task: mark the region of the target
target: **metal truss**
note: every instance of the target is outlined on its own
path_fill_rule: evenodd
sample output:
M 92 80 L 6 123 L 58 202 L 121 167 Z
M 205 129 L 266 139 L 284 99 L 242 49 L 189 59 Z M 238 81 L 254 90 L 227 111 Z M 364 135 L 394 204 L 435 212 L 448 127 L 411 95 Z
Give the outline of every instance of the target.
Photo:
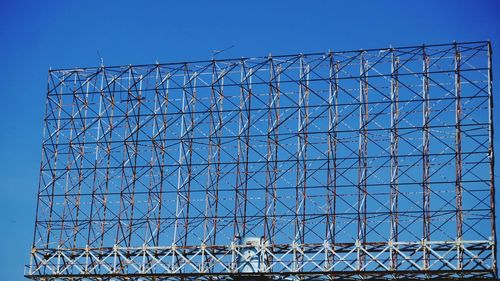
M 267 246 L 263 245 L 255 247 L 254 255 L 263 261 L 271 257 L 272 261 L 264 265 L 262 272 L 256 272 L 255 276 L 267 276 L 272 278 L 278 275 L 301 277 L 309 275 L 326 275 L 338 273 L 343 277 L 350 275 L 360 275 L 364 272 L 381 271 L 376 275 L 394 275 L 404 271 L 409 276 L 427 278 L 442 271 L 452 273 L 456 276 L 467 276 L 471 273 L 491 274 L 491 265 L 483 261 L 494 258 L 493 246 L 490 241 L 402 242 L 377 243 L 362 245 L 360 240 L 353 244 L 336 245 L 327 243 L 307 245 L 287 244 Z M 33 273 L 41 276 L 48 275 L 71 277 L 98 276 L 121 276 L 182 277 L 195 277 L 208 279 L 223 276 L 240 275 L 244 263 L 238 263 L 239 257 L 250 261 L 253 257 L 243 255 L 244 246 L 235 244 L 227 246 L 209 246 L 205 245 L 188 247 L 169 246 L 165 247 L 119 247 L 95 249 L 63 249 L 39 251 L 32 257 L 39 266 L 33 269 Z M 392 261 L 393 255 L 399 255 L 402 261 L 396 270 L 390 268 L 395 266 Z M 358 258 L 361 252 L 366 256 L 362 263 Z M 336 262 L 327 261 L 329 256 L 336 257 Z M 425 254 L 430 258 L 426 261 L 422 258 Z M 460 258 L 456 257 L 459 252 L 463 254 Z
M 320 279 L 412 279 L 497 278 L 494 199 L 491 47 L 489 41 L 408 47 L 145 65 L 65 69 L 49 71 L 42 158 L 33 248 L 25 276 L 37 280 L 170 280 L 265 278 L 293 280 Z M 240 242 L 243 237 L 262 237 L 260 245 L 245 246 Z M 249 273 L 241 269 L 254 260 L 259 262 L 259 270 Z

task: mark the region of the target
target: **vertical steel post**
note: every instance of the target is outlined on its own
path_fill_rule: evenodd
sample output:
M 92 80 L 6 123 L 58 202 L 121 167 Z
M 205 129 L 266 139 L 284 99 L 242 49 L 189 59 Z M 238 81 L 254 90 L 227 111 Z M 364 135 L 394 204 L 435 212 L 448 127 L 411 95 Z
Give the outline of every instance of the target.
M 269 69 L 269 95 L 267 103 L 267 144 L 266 167 L 266 180 L 265 187 L 266 191 L 264 221 L 264 232 L 263 236 L 265 241 L 268 241 L 271 245 L 274 244 L 274 236 L 276 225 L 276 210 L 277 192 L 278 170 L 278 143 L 279 115 L 280 77 L 281 65 L 276 65 L 271 55 L 269 55 L 268 63 Z
M 422 79 L 423 85 L 423 106 L 422 110 L 423 114 L 423 124 L 422 126 L 423 130 L 422 159 L 423 163 L 422 164 L 423 169 L 422 174 L 422 182 L 423 218 L 423 265 L 424 270 L 428 270 L 430 263 L 430 254 L 427 248 L 427 244 L 430 240 L 430 168 L 429 145 L 430 117 L 429 81 L 429 69 L 430 59 L 426 53 L 425 46 L 422 47 L 423 59 L 423 75 Z
M 455 178 L 456 212 L 456 223 L 457 239 L 460 243 L 462 239 L 462 226 L 463 222 L 462 203 L 462 152 L 461 123 L 462 115 L 461 92 L 461 78 L 460 74 L 461 62 L 461 56 L 460 51 L 455 43 L 455 84 L 455 160 Z M 457 244 L 457 268 L 462 270 L 463 262 L 463 257 L 462 244 Z
M 223 90 L 225 70 L 219 71 L 215 61 L 212 61 L 212 80 L 210 87 L 209 127 L 207 157 L 207 181 L 205 189 L 205 210 L 203 244 L 216 245 L 218 217 L 218 203 L 220 172 L 220 150 L 222 122 L 221 112 L 222 110 Z
M 238 150 L 236 168 L 235 203 L 234 212 L 234 239 L 246 237 L 247 231 L 247 218 L 246 214 L 248 201 L 247 197 L 249 173 L 249 160 L 250 140 L 249 136 L 251 124 L 251 111 L 252 89 L 251 91 L 253 68 L 247 69 L 245 60 L 242 59 L 240 63 L 240 72 L 241 76 L 240 81 L 240 96 L 238 128 Z
M 359 247 L 365 247 L 367 239 L 366 240 L 367 214 L 366 204 L 367 196 L 367 175 L 368 165 L 367 161 L 368 135 L 368 122 L 369 118 L 368 99 L 368 92 L 369 88 L 367 75 L 368 69 L 368 63 L 364 56 L 363 50 L 360 54 L 359 99 L 359 127 L 358 150 L 358 229 L 358 239 Z M 365 261 L 365 252 L 358 248 L 358 270 L 364 267 Z
M 129 88 L 129 94 L 133 97 L 133 92 L 135 91 L 135 96 L 136 106 L 132 106 L 132 113 L 134 121 L 130 137 L 133 142 L 132 153 L 133 157 L 129 157 L 129 159 L 132 158 L 132 183 L 129 200 L 130 208 L 130 212 L 128 226 L 127 242 L 126 243 L 129 247 L 133 246 L 132 238 L 133 234 L 138 228 L 133 226 L 135 225 L 134 218 L 135 205 L 136 205 L 135 195 L 137 183 L 139 179 L 138 170 L 138 158 L 140 154 L 139 147 L 139 134 L 141 127 L 141 115 L 142 93 L 143 75 L 139 74 L 138 81 L 136 81 L 135 75 L 132 75 L 132 83 L 133 90 Z
M 112 145 L 111 145 L 114 140 L 113 137 L 114 127 L 115 127 L 113 122 L 114 118 L 115 104 L 115 95 L 114 91 L 110 91 L 109 87 L 107 85 L 107 90 L 109 95 L 108 100 L 110 104 L 110 108 L 106 110 L 109 115 L 108 120 L 108 133 L 109 139 L 105 142 L 106 148 L 106 153 L 105 176 L 104 178 L 105 182 L 105 186 L 104 195 L 102 199 L 103 211 L 103 215 L 101 223 L 101 228 L 100 247 L 104 247 L 105 243 L 105 236 L 112 228 L 106 230 L 107 224 L 107 219 L 108 207 L 110 183 L 109 181 L 110 177 L 111 169 Z M 111 83 L 115 83 L 116 76 L 112 79 Z M 89 91 L 89 85 L 87 82 L 87 95 Z
M 160 179 L 158 199 L 159 203 L 158 208 L 158 213 L 156 223 L 156 229 L 157 231 L 155 237 L 156 243 L 154 244 L 160 245 L 160 237 L 162 222 L 163 201 L 165 184 L 166 170 L 165 163 L 167 155 L 167 143 L 166 139 L 168 128 L 168 122 L 169 102 L 170 72 L 162 76 L 161 68 L 158 68 L 158 80 L 155 90 L 160 103 L 159 109 L 161 113 L 161 128 L 158 133 L 160 139 L 158 163 L 160 169 L 159 174 Z
M 101 228 L 101 233 L 97 232 L 93 229 L 93 218 L 97 217 L 99 219 L 103 219 L 99 217 L 99 202 L 103 202 L 104 199 L 102 195 L 102 191 L 98 190 L 97 172 L 99 157 L 99 145 L 101 141 L 100 139 L 102 124 L 102 116 L 101 118 L 103 104 L 104 92 L 104 82 L 106 74 L 106 70 L 104 66 L 101 66 L 101 78 L 99 82 L 99 100 L 96 136 L 96 143 L 94 163 L 93 167 L 94 171 L 93 183 L 94 187 L 92 191 L 91 200 L 91 208 L 89 218 L 87 245 L 92 246 L 98 238 L 103 236 L 104 227 Z M 83 130 L 87 131 L 87 121 L 89 94 L 89 88 L 87 87 L 83 109 L 84 111 L 83 115 L 84 121 Z M 81 164 L 83 164 L 84 154 L 84 147 L 83 144 L 80 151 L 81 155 Z M 83 134 L 81 143 L 85 143 L 85 134 Z M 96 210 L 97 214 L 93 214 Z M 80 197 L 77 201 L 80 202 Z M 80 205 L 78 202 L 78 209 Z M 80 175 L 81 178 L 84 175 Z M 97 197 L 101 197 L 98 200 Z
M 295 227 L 295 242 L 302 248 L 305 242 L 306 223 L 305 216 L 307 193 L 307 156 L 308 134 L 308 107 L 309 91 L 308 87 L 309 75 L 309 66 L 305 61 L 304 56 L 300 56 L 299 63 L 300 72 L 298 98 L 298 117 L 296 166 L 297 170 L 296 177 L 296 182 Z M 295 268 L 300 268 L 303 261 L 303 255 L 297 251 L 295 255 Z
M 129 169 L 135 170 L 131 163 L 131 159 L 133 159 L 133 148 L 130 148 L 130 142 L 133 142 L 133 133 L 134 127 L 130 119 L 134 119 L 134 106 L 130 104 L 133 102 L 132 88 L 134 84 L 133 81 L 133 67 L 129 66 L 126 71 L 128 75 L 123 79 L 127 82 L 126 87 L 127 91 L 123 94 L 126 95 L 125 103 L 124 130 L 123 144 L 120 174 L 120 194 L 119 199 L 120 203 L 118 214 L 118 223 L 115 241 L 115 245 L 120 245 L 123 243 L 127 243 L 128 239 L 127 235 L 129 226 L 127 228 L 127 219 L 129 217 L 129 209 L 133 203 L 131 197 L 129 179 Z M 120 266 L 122 261 L 120 259 Z
M 391 132 L 390 139 L 390 187 L 390 238 L 391 243 L 398 242 L 398 204 L 399 188 L 398 184 L 399 172 L 399 164 L 398 157 L 399 151 L 398 147 L 399 139 L 398 133 L 399 119 L 399 79 L 398 75 L 399 67 L 399 59 L 397 55 L 395 55 L 395 50 L 391 48 L 391 94 L 390 92 L 391 104 L 390 116 L 391 120 L 390 131 Z M 390 251 L 391 255 L 391 270 L 396 270 L 398 262 L 397 257 L 397 252 L 392 247 L 398 247 L 393 244 Z
M 326 225 L 325 242 L 331 245 L 332 249 L 335 250 L 337 223 L 336 211 L 337 195 L 337 140 L 338 112 L 338 81 L 339 63 L 335 61 L 333 53 L 331 51 L 328 55 L 329 61 L 329 80 L 328 115 L 328 135 L 327 142 L 328 146 L 327 151 L 327 192 Z M 334 255 L 329 252 L 327 256 L 327 266 L 329 267 L 334 264 Z
M 490 41 L 487 42 L 488 60 L 488 108 L 489 140 L 489 151 L 490 173 L 490 209 L 491 239 L 493 240 L 492 251 L 492 268 L 495 273 L 495 276 L 498 276 L 498 270 L 496 262 L 497 240 L 496 230 L 495 197 L 495 183 L 494 166 L 495 162 L 494 153 L 494 139 L 493 110 L 494 106 L 493 89 L 492 58 L 492 50 L 491 43 Z
M 181 246 L 186 246 L 189 232 L 189 226 L 191 198 L 190 197 L 191 190 L 192 170 L 193 138 L 195 122 L 195 116 L 194 116 L 196 96 L 196 82 L 198 73 L 191 74 L 187 64 L 185 64 L 184 69 L 182 91 L 181 125 L 180 132 L 178 170 L 178 178 L 176 194 L 176 219 L 173 244 Z

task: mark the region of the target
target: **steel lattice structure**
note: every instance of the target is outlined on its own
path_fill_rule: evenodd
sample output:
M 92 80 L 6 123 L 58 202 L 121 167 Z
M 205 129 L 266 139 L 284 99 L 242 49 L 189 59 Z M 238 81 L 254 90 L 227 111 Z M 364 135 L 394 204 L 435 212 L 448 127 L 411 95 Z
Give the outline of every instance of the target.
M 408 47 L 129 66 L 80 68 L 49 71 L 42 158 L 33 248 L 26 276 L 36 280 L 113 280 L 236 279 L 241 276 L 241 259 L 246 260 L 239 237 L 262 237 L 266 242 L 254 247 L 253 252 L 262 264 L 260 271 L 248 274 L 288 280 L 316 279 L 423 278 L 496 278 L 495 245 L 491 49 L 489 41 Z

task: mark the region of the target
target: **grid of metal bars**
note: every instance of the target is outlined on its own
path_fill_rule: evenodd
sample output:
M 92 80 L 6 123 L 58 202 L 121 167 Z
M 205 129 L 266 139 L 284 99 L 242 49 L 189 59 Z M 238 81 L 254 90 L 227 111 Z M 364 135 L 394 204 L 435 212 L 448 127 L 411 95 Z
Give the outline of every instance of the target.
M 255 275 L 289 279 L 386 278 L 496 277 L 494 199 L 491 49 L 489 41 L 409 47 L 130 66 L 80 68 L 49 71 L 42 158 L 33 248 L 26 276 L 36 280 L 102 278 L 115 280 L 212 279 L 239 277 L 244 246 L 239 243 L 241 237 L 262 237 L 264 242 L 253 250 L 264 265 Z

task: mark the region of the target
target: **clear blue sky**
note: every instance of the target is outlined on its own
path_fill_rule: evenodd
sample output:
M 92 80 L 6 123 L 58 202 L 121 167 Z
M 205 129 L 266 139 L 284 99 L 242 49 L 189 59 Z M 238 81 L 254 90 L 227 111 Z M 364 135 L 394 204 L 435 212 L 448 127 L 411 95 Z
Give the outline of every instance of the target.
M 454 40 L 463 41 L 492 40 L 494 55 L 494 82 L 500 81 L 500 38 L 499 1 L 269 1 L 212 1 L 0 1 L 0 194 L 0 280 L 23 280 L 23 265 L 28 263 L 30 246 L 32 242 L 36 192 L 38 183 L 45 90 L 49 67 L 57 68 L 99 65 L 97 50 L 103 56 L 105 65 L 134 64 L 189 60 L 210 59 L 212 50 L 235 46 L 219 57 L 264 56 L 270 52 L 274 54 L 369 48 L 440 43 L 449 43 Z M 495 122 L 500 125 L 500 112 L 495 110 Z M 500 89 L 494 86 L 494 93 L 499 95 Z M 496 147 L 500 149 L 500 144 L 496 136 Z

